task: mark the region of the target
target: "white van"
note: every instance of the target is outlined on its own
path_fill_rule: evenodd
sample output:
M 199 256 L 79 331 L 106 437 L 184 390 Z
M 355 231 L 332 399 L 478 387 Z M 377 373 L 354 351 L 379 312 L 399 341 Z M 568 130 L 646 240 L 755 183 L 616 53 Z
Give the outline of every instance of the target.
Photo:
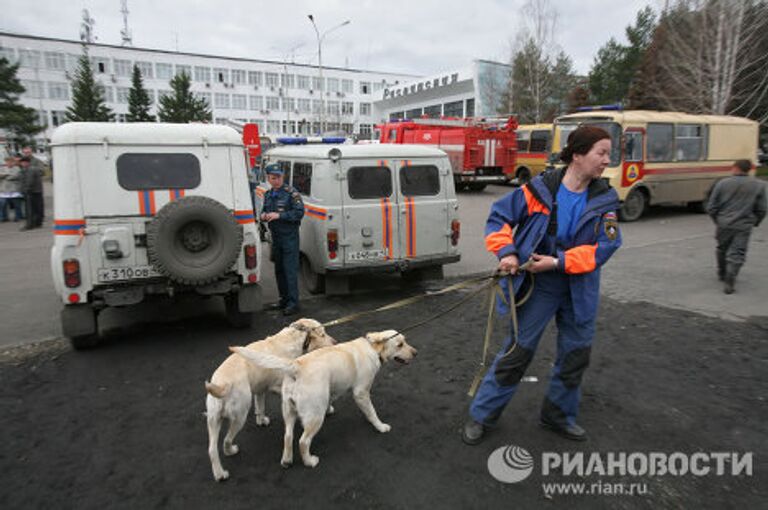
M 107 307 L 133 305 L 156 293 L 169 296 L 182 292 L 224 296 L 229 320 L 237 326 L 249 326 L 252 313 L 260 308 L 260 242 L 249 191 L 246 156 L 240 135 L 229 127 L 208 125 L 141 123 L 67 123 L 53 133 L 51 144 L 56 173 L 54 184 L 54 245 L 50 254 L 54 285 L 64 305 L 61 318 L 63 331 L 77 349 L 97 343 L 97 313 Z
M 415 145 L 285 145 L 265 153 L 265 163 L 278 163 L 285 171 L 285 181 L 301 193 L 305 206 L 305 216 L 300 229 L 300 244 L 303 281 L 310 292 L 347 293 L 350 275 L 375 271 L 398 271 L 406 275 L 428 277 L 442 277 L 442 265 L 460 260 L 458 244 L 460 232 L 458 209 L 450 163 L 446 154 L 438 149 Z M 257 190 L 257 211 L 261 206 L 260 198 L 270 187 L 263 182 Z

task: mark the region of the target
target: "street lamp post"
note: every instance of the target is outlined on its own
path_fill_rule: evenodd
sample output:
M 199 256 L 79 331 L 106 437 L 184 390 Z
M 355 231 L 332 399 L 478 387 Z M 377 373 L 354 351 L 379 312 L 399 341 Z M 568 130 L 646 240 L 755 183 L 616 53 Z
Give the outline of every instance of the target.
M 318 48 L 318 69 L 320 84 L 321 105 L 320 120 L 320 136 L 325 132 L 325 116 L 324 83 L 322 71 L 322 41 L 330 32 L 347 25 L 351 23 L 351 21 L 347 20 L 327 30 L 321 35 L 316 25 L 313 15 L 309 13 L 308 17 L 316 33 Z

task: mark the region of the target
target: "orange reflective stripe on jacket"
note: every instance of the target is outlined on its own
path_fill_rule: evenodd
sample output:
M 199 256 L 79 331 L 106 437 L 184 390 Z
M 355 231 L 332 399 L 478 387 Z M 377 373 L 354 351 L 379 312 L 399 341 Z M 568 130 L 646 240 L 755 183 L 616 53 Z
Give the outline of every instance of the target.
M 579 274 L 594 271 L 596 267 L 596 253 L 598 244 L 592 245 L 581 245 L 568 250 L 564 252 L 565 258 L 564 267 L 567 274 Z
M 525 198 L 528 209 L 528 214 L 531 215 L 535 213 L 541 213 L 548 214 L 550 213 L 549 209 L 540 202 L 532 193 L 526 185 L 522 187 L 524 194 Z
M 487 250 L 495 254 L 502 248 L 514 242 L 512 226 L 505 224 L 500 230 L 487 235 L 485 241 Z

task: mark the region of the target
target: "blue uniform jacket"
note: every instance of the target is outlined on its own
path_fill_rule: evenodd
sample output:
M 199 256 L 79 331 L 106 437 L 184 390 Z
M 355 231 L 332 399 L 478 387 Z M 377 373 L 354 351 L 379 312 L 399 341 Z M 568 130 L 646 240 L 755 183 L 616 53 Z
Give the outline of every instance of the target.
M 556 224 L 550 226 L 550 219 L 556 220 L 556 215 L 551 215 L 552 209 L 556 209 L 555 196 L 565 173 L 565 169 L 545 172 L 494 203 L 486 224 L 485 235 L 486 247 L 500 259 L 511 254 L 516 254 L 521 264 L 528 260 L 533 253 L 556 256 L 559 260 L 558 271 L 568 275 L 575 314 L 578 322 L 589 322 L 595 318 L 599 300 L 600 268 L 621 245 L 621 235 L 618 228 L 616 211 L 620 205 L 616 191 L 604 180 L 596 179 L 588 186 L 586 207 L 578 221 L 573 246 L 558 246 L 556 240 Z M 524 280 L 524 275 L 520 274 L 513 278 L 514 291 L 518 291 Z
M 298 231 L 302 219 L 304 215 L 304 206 L 300 193 L 287 184 L 276 190 L 272 189 L 265 192 L 262 212 L 266 213 L 271 212 L 278 212 L 281 218 L 269 222 L 268 225 L 273 234 L 291 233 Z

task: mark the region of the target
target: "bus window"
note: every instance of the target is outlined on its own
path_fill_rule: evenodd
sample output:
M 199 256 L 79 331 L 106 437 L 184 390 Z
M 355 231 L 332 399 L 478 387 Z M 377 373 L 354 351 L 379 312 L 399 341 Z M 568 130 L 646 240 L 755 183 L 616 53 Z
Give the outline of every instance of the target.
M 633 131 L 625 133 L 625 138 L 624 157 L 626 162 L 637 162 L 643 160 L 642 133 L 640 132 Z
M 676 148 L 676 161 L 697 161 L 702 159 L 703 153 L 704 126 L 700 125 L 684 124 L 680 124 L 676 126 L 675 146 Z
M 547 153 L 550 145 L 550 138 L 551 132 L 547 130 L 540 130 L 531 132 L 530 145 L 529 152 L 538 153 Z
M 519 152 L 528 152 L 529 148 L 530 135 L 530 131 L 522 131 L 518 130 L 516 133 L 517 137 L 517 144 Z
M 665 123 L 648 123 L 647 128 L 648 161 L 654 162 L 673 161 L 673 147 L 674 143 L 673 136 L 673 125 Z

